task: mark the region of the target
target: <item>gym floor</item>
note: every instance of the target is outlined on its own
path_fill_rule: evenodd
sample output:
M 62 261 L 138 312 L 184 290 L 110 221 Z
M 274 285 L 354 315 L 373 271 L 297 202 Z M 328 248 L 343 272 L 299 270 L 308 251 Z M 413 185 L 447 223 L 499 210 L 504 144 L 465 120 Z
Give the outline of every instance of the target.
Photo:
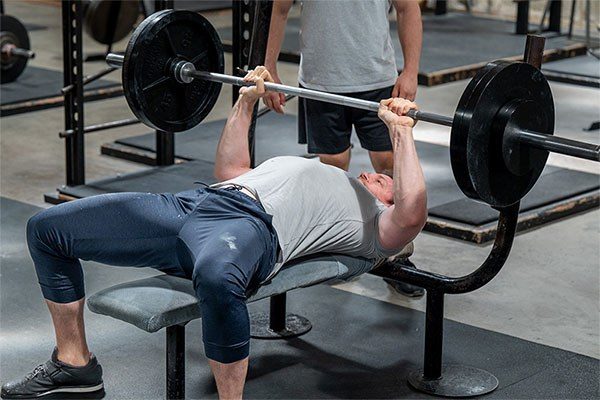
M 470 294 L 446 297 L 446 316 L 449 320 L 595 358 L 595 369 L 600 355 L 600 240 L 600 212 L 596 209 L 517 236 L 510 258 L 498 277 L 483 288 Z M 64 182 L 64 144 L 57 134 L 63 127 L 63 109 L 56 108 L 1 118 L 0 123 L 0 196 L 38 207 L 49 207 L 43 201 L 43 194 L 52 192 Z M 34 278 L 30 272 L 5 274 L 4 267 L 21 261 L 24 268 L 32 269 L 24 254 L 16 255 L 11 244 L 3 239 L 1 253 L 3 262 L 0 286 L 3 293 L 0 308 L 0 365 L 3 381 L 25 372 L 28 363 L 45 360 L 50 351 L 52 333 L 47 316 L 38 326 L 43 299 L 28 281 L 20 291 L 11 290 L 13 297 L 7 297 L 6 289 L 21 285 L 20 277 Z M 415 241 L 415 253 L 411 260 L 420 268 L 457 276 L 473 271 L 490 251 L 489 245 L 479 246 L 423 232 Z M 6 11 L 27 24 L 43 25 L 46 29 L 30 31 L 30 39 L 37 54 L 31 65 L 58 70 L 62 69 L 60 7 L 29 1 L 5 1 Z M 574 139 L 598 142 L 598 131 L 582 131 L 592 122 L 600 119 L 600 90 L 559 83 L 551 83 L 557 111 L 557 130 Z M 142 124 L 86 135 L 86 177 L 91 180 L 142 170 L 147 166 L 99 155 L 100 145 L 120 138 L 147 132 Z M 381 279 L 371 275 L 364 275 L 354 281 L 334 286 L 340 290 L 416 310 L 424 310 L 425 300 L 409 300 L 389 289 Z M 417 102 L 429 111 L 451 115 L 468 80 L 432 87 L 419 87 Z M 85 124 L 133 117 L 123 97 L 85 104 Z M 111 284 L 120 279 L 133 279 L 148 275 L 149 271 L 131 270 L 125 272 L 94 265 L 93 268 L 107 268 L 105 274 L 115 274 L 105 280 L 102 274 L 89 274 L 88 288 L 100 289 L 92 277 Z M 417 140 L 448 145 L 447 128 L 422 123 L 415 128 Z M 94 329 L 89 332 L 91 342 L 105 343 L 114 339 L 120 350 L 112 354 L 126 363 L 128 334 L 135 328 L 119 327 L 111 338 L 94 338 Z M 599 164 L 552 154 L 548 164 L 600 174 Z M 9 325 L 17 318 L 14 304 L 24 292 L 34 299 L 26 303 L 36 310 L 24 309 L 20 326 L 28 327 L 25 335 Z M 231 87 L 224 87 L 218 102 L 207 121 L 225 118 L 230 108 Z M 280 62 L 279 73 L 285 83 L 294 84 L 297 74 L 297 65 Z M 226 11 L 207 15 L 216 27 L 230 24 L 230 14 Z M 103 47 L 86 37 L 84 47 L 88 52 L 103 51 Z M 85 64 L 86 74 L 102 69 L 103 63 Z M 94 316 L 92 326 L 113 323 L 109 318 Z M 24 354 L 18 370 L 11 360 L 22 350 Z M 287 105 L 287 113 L 295 114 L 297 109 L 295 100 Z M 120 81 L 119 73 L 113 73 L 106 79 Z M 151 368 L 154 375 L 162 372 L 162 365 Z M 126 41 L 115 44 L 114 49 L 124 49 Z M 586 382 L 596 388 L 591 392 L 598 393 L 597 382 Z M 21 243 L 17 251 L 26 252 Z M 2 215 L 3 224 L 11 222 Z M 230 64 L 230 56 L 226 53 L 226 63 Z M 11 233 L 3 225 L 3 234 Z M 140 343 L 131 344 L 139 350 Z

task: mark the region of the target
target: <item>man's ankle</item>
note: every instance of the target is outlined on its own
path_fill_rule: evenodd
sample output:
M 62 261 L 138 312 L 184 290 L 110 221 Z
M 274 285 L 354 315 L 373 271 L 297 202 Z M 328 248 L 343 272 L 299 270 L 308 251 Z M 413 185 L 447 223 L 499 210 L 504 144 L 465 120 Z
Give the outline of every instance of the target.
M 57 353 L 57 360 L 64 364 L 75 367 L 83 367 L 88 365 L 91 356 L 90 352 L 83 353 L 79 353 L 63 352 L 59 350 Z

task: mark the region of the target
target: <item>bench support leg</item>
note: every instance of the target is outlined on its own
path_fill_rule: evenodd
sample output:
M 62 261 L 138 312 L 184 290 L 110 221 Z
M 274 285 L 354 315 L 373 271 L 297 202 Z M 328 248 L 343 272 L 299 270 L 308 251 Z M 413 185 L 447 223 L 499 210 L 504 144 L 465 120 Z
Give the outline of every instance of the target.
M 166 396 L 167 400 L 175 400 L 184 399 L 185 395 L 185 326 L 181 325 L 174 325 L 166 328 Z
M 251 337 L 258 339 L 284 339 L 301 336 L 312 329 L 312 325 L 309 320 L 299 315 L 286 313 L 286 292 L 270 297 L 270 313 L 254 313 L 250 315 L 251 325 Z
M 452 397 L 470 397 L 483 395 L 497 389 L 498 381 L 496 377 L 487 371 L 468 366 L 458 365 L 442 365 L 444 300 L 444 293 L 436 290 L 428 290 L 427 295 L 424 360 L 424 368 L 411 373 L 408 378 L 409 384 L 419 391 L 439 396 Z

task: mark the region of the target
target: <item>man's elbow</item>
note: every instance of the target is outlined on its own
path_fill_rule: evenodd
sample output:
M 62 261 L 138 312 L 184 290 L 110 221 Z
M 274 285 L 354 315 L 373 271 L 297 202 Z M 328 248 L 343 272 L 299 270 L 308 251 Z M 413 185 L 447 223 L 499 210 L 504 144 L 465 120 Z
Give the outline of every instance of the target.
M 219 183 L 220 182 L 227 181 L 238 177 L 242 175 L 251 170 L 251 168 L 242 166 L 224 166 L 222 167 L 216 166 L 212 173 Z
M 414 233 L 414 236 L 418 235 L 424 227 L 427 221 L 428 212 L 426 200 L 418 201 L 418 202 L 411 207 L 406 209 L 396 208 L 397 213 L 394 218 L 398 227 L 404 231 Z
M 228 180 L 233 178 L 232 174 L 230 169 L 222 166 L 215 166 L 213 173 L 214 177 L 220 182 Z
M 404 229 L 411 232 L 414 232 L 414 236 L 421 232 L 425 225 L 427 221 L 427 208 L 404 216 L 402 223 Z
M 427 219 L 427 212 L 425 209 L 425 212 L 415 215 L 407 219 L 404 224 L 404 231 L 406 235 L 407 242 L 405 245 L 415 240 L 415 239 L 422 231 L 426 223 Z

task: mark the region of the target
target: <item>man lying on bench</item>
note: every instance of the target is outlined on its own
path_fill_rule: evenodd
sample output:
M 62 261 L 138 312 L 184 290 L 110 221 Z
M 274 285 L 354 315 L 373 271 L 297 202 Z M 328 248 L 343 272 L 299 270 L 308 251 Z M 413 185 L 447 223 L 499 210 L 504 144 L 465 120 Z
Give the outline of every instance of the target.
M 412 136 L 413 119 L 403 116 L 415 104 L 403 99 L 389 99 L 381 102 L 379 116 L 388 126 L 394 150 L 394 179 L 382 174 L 362 173 L 357 179 L 338 168 L 300 157 L 274 157 L 251 170 L 247 135 L 256 101 L 265 94 L 264 81 L 273 81 L 264 67 L 258 67 L 244 78 L 257 86 L 240 88 L 240 96 L 229 116 L 217 149 L 215 175 L 222 183 L 174 194 L 122 193 L 96 196 L 59 205 L 43 211 L 30 219 L 27 226 L 27 240 L 43 295 L 51 313 L 56 335 L 56 347 L 50 359 L 19 380 L 5 384 L 0 392 L 3 398 L 33 398 L 50 394 L 103 395 L 102 368 L 86 344 L 83 318 L 84 282 L 80 259 L 115 265 L 142 267 L 151 266 L 162 271 L 191 279 L 201 306 L 204 347 L 222 399 L 241 399 L 248 365 L 250 326 L 245 301 L 260 285 L 274 276 L 284 263 L 299 257 L 319 253 L 341 253 L 375 259 L 392 256 L 414 239 L 425 223 L 427 210 L 425 184 Z

